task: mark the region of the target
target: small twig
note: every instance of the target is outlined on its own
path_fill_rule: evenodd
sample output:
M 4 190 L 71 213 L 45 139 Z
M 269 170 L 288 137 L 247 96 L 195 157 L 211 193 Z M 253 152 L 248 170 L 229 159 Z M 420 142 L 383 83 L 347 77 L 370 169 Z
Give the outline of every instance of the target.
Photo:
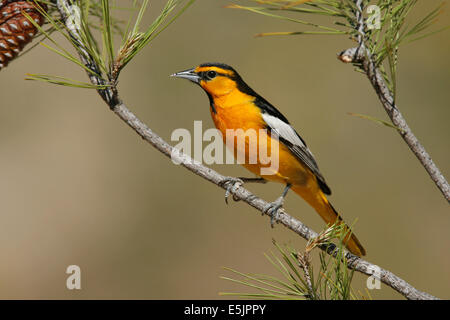
M 154 132 L 129 110 L 120 98 L 116 89 L 109 87 L 98 89 L 100 95 L 114 113 L 127 124 L 142 138 L 165 155 L 197 175 L 207 180 L 224 189 L 226 189 L 225 181 L 227 181 L 227 177 L 220 174 L 212 169 L 205 166 L 175 149 Z M 407 298 L 412 300 L 423 299 L 429 300 L 437 298 L 427 293 L 421 291 L 415 288 L 405 281 L 387 270 L 383 269 L 344 250 L 349 268 L 372 277 L 372 271 L 376 267 L 379 271 L 381 281 Z M 312 230 L 300 221 L 294 218 L 283 210 L 275 219 L 275 222 L 279 223 L 291 230 L 303 238 L 309 240 L 319 236 L 316 232 Z M 242 200 L 262 213 L 269 215 L 265 210 L 269 203 L 253 194 L 242 186 L 231 189 L 231 193 L 238 199 Z M 96 70 L 99 69 L 95 62 L 85 50 L 79 50 L 80 57 L 85 65 Z M 59 11 L 65 22 L 67 17 L 67 12 L 64 8 L 68 6 L 67 0 L 56 0 Z M 329 245 L 323 245 L 319 248 L 334 256 L 337 256 L 338 250 L 335 246 Z M 90 79 L 95 85 L 105 81 L 100 79 L 94 75 L 89 74 Z M 79 44 L 78 31 L 69 29 L 70 34 Z
M 306 253 L 299 253 L 297 254 L 297 258 L 300 268 L 303 270 L 309 294 L 311 299 L 319 299 L 320 301 L 320 297 L 316 297 L 314 291 L 310 274 L 309 270 L 310 264 L 310 260 L 309 251 L 304 252 Z

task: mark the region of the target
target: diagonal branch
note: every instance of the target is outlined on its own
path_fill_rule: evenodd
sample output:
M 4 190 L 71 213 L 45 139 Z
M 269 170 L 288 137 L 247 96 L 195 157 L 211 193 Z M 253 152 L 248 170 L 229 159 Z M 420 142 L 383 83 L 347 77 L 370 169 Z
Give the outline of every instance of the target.
M 396 105 L 394 97 L 388 88 L 383 76 L 376 64 L 370 50 L 366 48 L 364 43 L 366 36 L 364 29 L 365 24 L 363 14 L 364 5 L 362 0 L 354 0 L 357 8 L 356 15 L 358 23 L 357 29 L 358 33 L 358 47 L 348 49 L 340 53 L 338 58 L 345 63 L 352 63 L 360 66 L 368 78 L 387 114 L 403 139 L 411 150 L 419 160 L 434 182 L 449 203 L 450 201 L 450 187 L 448 182 L 425 149 L 414 134 L 408 125 L 405 119 Z
M 177 163 L 179 163 L 190 171 L 224 189 L 226 189 L 225 183 L 228 178 L 196 161 L 189 156 L 180 152 L 165 141 L 130 111 L 120 98 L 113 83 L 110 87 L 98 90 L 100 95 L 114 113 L 129 126 L 142 138 L 162 153 Z M 425 300 L 437 299 L 436 297 L 415 288 L 408 283 L 391 272 L 381 268 L 348 252 L 345 252 L 349 268 L 369 276 L 373 276 L 392 288 L 407 298 L 414 300 L 420 299 Z M 94 60 L 83 47 L 82 41 L 76 36 L 79 34 L 74 25 L 67 22 L 68 14 L 67 8 L 68 4 L 68 0 L 57 0 L 58 8 L 63 21 L 66 22 L 66 26 L 70 35 L 79 45 L 78 50 L 82 62 L 89 68 L 94 71 L 99 70 Z M 275 219 L 276 222 L 281 224 L 307 240 L 317 237 L 317 233 L 295 218 L 291 216 L 283 210 Z M 249 191 L 241 186 L 236 186 L 236 188 L 232 188 L 231 192 L 236 199 L 242 200 L 262 213 L 268 215 L 265 210 L 269 203 L 253 194 Z M 321 249 L 334 256 L 338 255 L 337 248 L 332 246 L 322 246 Z M 95 84 L 105 84 L 105 80 L 89 73 L 90 81 Z

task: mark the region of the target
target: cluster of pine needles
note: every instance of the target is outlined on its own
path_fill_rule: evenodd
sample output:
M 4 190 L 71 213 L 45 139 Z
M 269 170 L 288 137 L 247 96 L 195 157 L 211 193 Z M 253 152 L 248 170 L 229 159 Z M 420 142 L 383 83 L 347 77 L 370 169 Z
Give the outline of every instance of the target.
M 234 274 L 237 278 L 222 276 L 221 278 L 244 286 L 256 292 L 240 293 L 225 292 L 219 294 L 227 296 L 234 296 L 246 299 L 271 299 L 294 300 L 343 300 L 372 299 L 368 290 L 365 297 L 361 292 L 356 293 L 351 285 L 354 271 L 348 268 L 348 261 L 346 252 L 343 248 L 343 240 L 349 231 L 344 228 L 342 224 L 337 223 L 328 227 L 316 237 L 309 240 L 303 252 L 298 251 L 286 245 L 280 245 L 273 239 L 273 243 L 278 253 L 264 254 L 267 259 L 281 275 L 281 278 L 263 274 L 245 273 L 229 268 L 223 268 Z M 318 255 L 318 263 L 313 263 L 314 254 Z M 327 248 L 332 249 L 332 254 L 326 254 Z M 319 247 L 326 250 L 315 249 Z
M 102 89 L 116 84 L 120 73 L 134 57 L 182 14 L 195 0 L 167 0 L 160 13 L 149 25 L 144 26 L 143 19 L 149 7 L 149 0 L 110 1 L 106 0 L 67 0 L 63 9 L 70 20 L 69 27 L 67 21 L 62 21 L 55 1 L 40 1 L 34 0 L 35 4 L 42 15 L 46 18 L 47 24 L 42 27 L 30 19 L 39 31 L 40 36 L 36 45 L 40 44 L 101 80 L 103 84 L 94 84 L 59 76 L 40 74 L 28 74 L 27 80 L 38 80 L 60 85 L 83 88 Z M 66 49 L 64 43 L 60 43 L 54 36 L 54 33 L 59 33 L 68 41 L 77 52 L 74 53 Z M 98 68 L 98 71 L 87 67 L 80 57 L 88 55 Z M 112 12 L 120 12 L 130 12 L 128 21 L 116 18 Z M 45 3 L 49 7 L 46 12 L 39 3 Z M 119 46 L 114 42 L 120 42 Z M 75 39 L 72 34 L 76 34 Z

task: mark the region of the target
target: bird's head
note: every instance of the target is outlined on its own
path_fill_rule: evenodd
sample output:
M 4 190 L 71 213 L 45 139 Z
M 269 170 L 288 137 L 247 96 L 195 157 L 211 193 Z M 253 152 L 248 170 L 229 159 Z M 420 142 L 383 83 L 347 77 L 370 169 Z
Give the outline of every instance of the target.
M 225 64 L 219 63 L 204 63 L 197 67 L 173 74 L 171 76 L 187 79 L 199 85 L 210 95 L 214 97 L 222 96 L 228 94 L 238 88 L 239 84 L 243 82 L 237 72 L 231 67 Z

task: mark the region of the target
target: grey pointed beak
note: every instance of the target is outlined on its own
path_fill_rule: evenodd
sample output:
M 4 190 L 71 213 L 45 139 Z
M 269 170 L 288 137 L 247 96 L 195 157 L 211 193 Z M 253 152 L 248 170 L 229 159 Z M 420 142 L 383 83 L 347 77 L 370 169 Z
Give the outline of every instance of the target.
M 196 72 L 195 74 L 195 69 L 190 69 L 188 70 L 187 70 L 172 74 L 171 77 L 177 77 L 187 79 L 195 83 L 199 83 L 200 81 L 200 77 Z

